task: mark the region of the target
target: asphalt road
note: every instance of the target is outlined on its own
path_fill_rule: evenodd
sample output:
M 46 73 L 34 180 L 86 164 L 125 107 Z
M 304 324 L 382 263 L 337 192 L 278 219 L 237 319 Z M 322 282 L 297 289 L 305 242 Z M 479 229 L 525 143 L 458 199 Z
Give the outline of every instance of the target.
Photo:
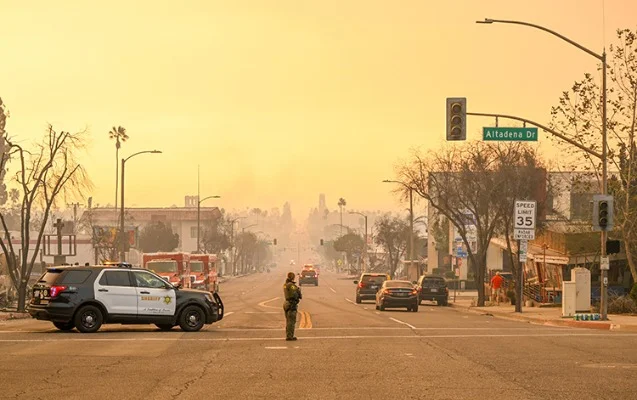
M 382 399 L 637 399 L 637 334 L 541 326 L 456 311 L 452 307 L 422 306 L 417 314 L 400 310 L 377 312 L 372 303 L 354 305 L 354 284 L 340 276 L 323 272 L 318 287 L 303 287 L 304 298 L 300 308 L 296 342 L 285 342 L 281 296 L 285 271 L 280 269 L 225 282 L 220 290 L 228 312 L 223 321 L 209 326 L 199 333 L 183 333 L 178 328 L 162 333 L 151 326 L 106 325 L 97 334 L 64 333 L 56 331 L 49 323 L 30 320 L 0 322 L 0 399 L 64 399 Z

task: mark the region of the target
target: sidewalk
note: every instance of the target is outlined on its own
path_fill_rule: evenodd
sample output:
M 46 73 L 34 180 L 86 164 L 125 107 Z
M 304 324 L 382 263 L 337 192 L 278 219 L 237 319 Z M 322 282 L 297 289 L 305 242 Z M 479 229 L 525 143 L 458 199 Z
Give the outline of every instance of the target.
M 0 321 L 14 320 L 17 319 L 27 319 L 31 316 L 27 313 L 20 313 L 13 311 L 14 312 L 8 311 L 0 311 Z
M 450 292 L 449 305 L 459 311 L 476 313 L 483 315 L 488 315 L 504 319 L 520 321 L 525 321 L 530 323 L 551 326 L 564 326 L 593 329 L 637 332 L 637 315 L 616 315 L 612 314 L 608 316 L 609 321 L 577 321 L 570 317 L 562 317 L 561 312 L 561 307 L 522 307 L 522 313 L 515 313 L 515 307 L 509 304 L 505 304 L 481 307 L 471 306 L 476 301 L 476 297 L 470 296 L 458 296 L 454 304 L 453 299 L 453 294 Z

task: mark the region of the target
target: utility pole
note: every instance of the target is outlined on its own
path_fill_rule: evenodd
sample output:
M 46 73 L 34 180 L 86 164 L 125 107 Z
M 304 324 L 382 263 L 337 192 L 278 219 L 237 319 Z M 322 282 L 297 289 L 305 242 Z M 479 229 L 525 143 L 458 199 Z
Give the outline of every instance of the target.
M 57 253 L 54 257 L 54 265 L 62 265 L 66 263 L 66 257 L 61 254 L 63 254 L 62 245 L 62 229 L 65 225 L 59 217 L 53 225 L 56 229 L 57 247 Z
M 486 18 L 484 21 L 476 21 L 476 23 L 483 24 L 490 24 L 499 23 L 521 25 L 541 30 L 555 36 L 599 60 L 602 64 L 602 139 L 601 154 L 594 150 L 586 147 L 586 146 L 551 129 L 523 118 L 499 115 L 495 114 L 487 114 L 467 113 L 467 115 L 477 115 L 502 117 L 517 120 L 537 126 L 593 156 L 599 159 L 602 165 L 602 180 L 601 191 L 603 196 L 607 194 L 608 169 L 607 128 L 608 123 L 607 118 L 607 57 L 605 47 L 600 55 L 559 33 L 545 27 L 535 24 L 522 21 L 508 20 L 501 20 Z M 608 271 L 602 268 L 601 273 L 600 292 L 601 296 L 600 301 L 600 311 L 602 320 L 607 320 L 608 292 Z M 606 246 L 607 236 L 607 231 L 602 228 L 600 236 L 601 258 L 607 260 L 607 250 Z

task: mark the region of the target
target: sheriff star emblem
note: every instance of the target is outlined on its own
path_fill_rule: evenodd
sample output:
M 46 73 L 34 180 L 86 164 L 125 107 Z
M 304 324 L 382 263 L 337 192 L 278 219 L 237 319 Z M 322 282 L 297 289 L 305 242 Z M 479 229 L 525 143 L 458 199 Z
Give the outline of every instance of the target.
M 172 299 L 170 296 L 165 296 L 164 299 L 164 303 L 168 305 L 169 304 L 171 303 Z

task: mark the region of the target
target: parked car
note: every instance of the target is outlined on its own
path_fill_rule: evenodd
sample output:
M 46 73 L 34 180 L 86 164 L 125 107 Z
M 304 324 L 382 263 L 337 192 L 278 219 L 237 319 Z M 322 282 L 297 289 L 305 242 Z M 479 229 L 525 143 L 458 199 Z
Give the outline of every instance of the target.
M 354 281 L 355 284 L 357 284 L 356 293 L 356 303 L 360 304 L 364 300 L 376 300 L 376 294 L 382 285 L 386 280 L 389 280 L 389 276 L 387 274 L 377 273 L 363 273 L 359 279 Z
M 448 306 L 448 301 L 449 291 L 445 279 L 438 276 L 421 276 L 416 284 L 416 288 L 420 303 L 425 300 L 436 301 L 437 304 L 441 306 Z
M 393 280 L 389 281 L 385 281 L 376 295 L 376 310 L 384 311 L 387 308 L 397 308 L 406 307 L 408 311 L 418 312 L 419 302 L 418 293 L 411 282 L 399 280 Z

